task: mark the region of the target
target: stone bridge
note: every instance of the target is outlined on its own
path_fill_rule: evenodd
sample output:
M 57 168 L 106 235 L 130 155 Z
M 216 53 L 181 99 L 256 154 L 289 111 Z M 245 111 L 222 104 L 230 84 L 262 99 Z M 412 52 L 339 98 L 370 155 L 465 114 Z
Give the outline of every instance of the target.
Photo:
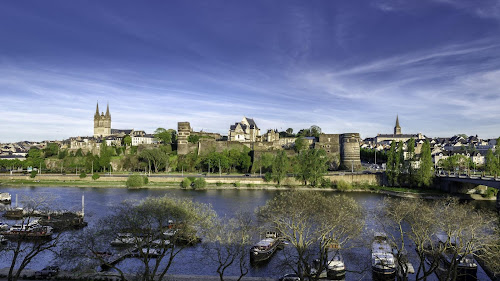
M 467 185 L 473 186 L 482 185 L 498 189 L 496 204 L 497 209 L 500 213 L 500 178 L 490 177 L 473 176 L 461 175 L 452 176 L 448 175 L 440 175 L 436 174 L 436 177 L 440 179 L 444 183 L 449 182 L 461 183 Z

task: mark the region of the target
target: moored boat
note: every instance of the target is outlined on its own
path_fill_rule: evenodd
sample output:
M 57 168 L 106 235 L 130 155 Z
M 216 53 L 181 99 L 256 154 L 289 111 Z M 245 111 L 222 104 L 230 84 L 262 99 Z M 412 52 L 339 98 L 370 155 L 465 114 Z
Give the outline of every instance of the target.
M 254 245 L 250 250 L 250 258 L 251 262 L 261 262 L 269 259 L 274 253 L 278 247 L 281 242 L 281 240 L 278 236 L 276 232 L 267 232 L 266 237 Z
M 111 246 L 119 247 L 123 247 L 132 246 L 136 244 L 137 244 L 139 238 L 135 237 L 130 233 L 118 233 L 116 238 L 110 242 Z
M 1 192 L 0 195 L 0 203 L 2 203 L 6 204 L 11 203 L 11 194 L 6 192 Z
M 7 231 L 2 233 L 6 238 L 17 239 L 36 239 L 51 238 L 53 231 L 52 227 L 48 226 L 44 226 L 37 224 L 27 224 L 25 225 L 15 225 Z
M 392 248 L 387 241 L 387 234 L 380 232 L 374 234 L 374 239 L 372 245 L 372 271 L 374 279 L 394 279 L 396 271 L 396 265 L 394 256 L 392 252 Z
M 321 279 L 336 280 L 340 280 L 345 278 L 346 271 L 344 261 L 342 256 L 340 252 L 340 248 L 338 244 L 330 244 L 326 249 L 326 260 L 323 269 L 324 269 L 320 274 L 316 276 Z M 311 275 L 316 275 L 320 267 L 320 259 L 314 259 L 311 271 Z
M 456 271 L 456 280 L 466 281 L 471 280 L 477 280 L 477 272 L 478 266 L 472 254 L 470 254 L 463 256 L 457 255 L 456 250 L 452 249 L 457 247 L 456 238 L 450 237 L 448 242 L 448 236 L 444 234 L 438 234 L 436 236 L 439 244 L 442 245 L 449 244 L 453 247 L 442 252 L 441 261 L 442 264 L 447 270 L 455 257 Z M 441 265 L 438 271 L 442 270 Z
M 344 278 L 346 273 L 345 264 L 338 245 L 332 245 L 328 247 L 327 252 L 328 261 L 327 262 L 327 277 L 330 279 L 336 279 L 334 280 L 342 279 Z

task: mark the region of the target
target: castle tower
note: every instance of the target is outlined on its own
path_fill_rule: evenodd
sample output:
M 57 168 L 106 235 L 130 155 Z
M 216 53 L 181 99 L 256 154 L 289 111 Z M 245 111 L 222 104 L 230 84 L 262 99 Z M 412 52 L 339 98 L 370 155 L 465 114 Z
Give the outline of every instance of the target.
M 347 133 L 339 135 L 340 141 L 341 161 L 345 167 L 349 168 L 358 169 L 361 167 L 360 154 L 360 137 L 359 133 Z
M 398 116 L 397 115 L 396 124 L 394 128 L 394 135 L 401 135 L 401 128 L 399 124 Z
M 177 143 L 177 150 L 179 155 L 184 155 L 188 153 L 189 152 L 188 141 L 191 131 L 190 123 L 188 122 L 178 122 Z
M 96 108 L 96 112 L 94 116 L 94 137 L 105 137 L 111 135 L 111 116 L 109 110 L 109 103 L 107 106 L 106 114 L 103 113 L 99 114 L 99 107 L 97 102 Z

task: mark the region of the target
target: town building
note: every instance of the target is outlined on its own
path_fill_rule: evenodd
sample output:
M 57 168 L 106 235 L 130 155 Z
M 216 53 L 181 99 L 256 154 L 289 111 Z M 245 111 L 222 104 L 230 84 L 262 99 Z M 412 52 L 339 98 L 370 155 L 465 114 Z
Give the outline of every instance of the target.
M 415 134 L 402 134 L 401 125 L 400 127 L 398 115 L 397 116 L 393 134 L 377 134 L 376 138 L 375 143 L 380 143 L 389 142 L 389 143 L 393 141 L 400 142 L 400 141 L 405 142 L 412 138 L 416 140 L 426 138 L 421 133 Z
M 243 117 L 242 121 L 230 126 L 228 137 L 228 141 L 251 142 L 255 142 L 260 135 L 260 130 L 254 120 L 250 118 Z

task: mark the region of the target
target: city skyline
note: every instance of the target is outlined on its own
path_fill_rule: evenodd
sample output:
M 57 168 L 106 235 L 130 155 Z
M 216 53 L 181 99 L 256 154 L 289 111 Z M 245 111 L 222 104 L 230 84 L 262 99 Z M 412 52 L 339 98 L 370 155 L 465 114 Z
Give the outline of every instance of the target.
M 146 4 L 126 1 L 86 2 L 6 2 L 0 11 L 0 34 L 4 39 L 0 47 L 0 95 L 2 102 L 0 121 L 0 142 L 55 140 L 92 135 L 96 101 L 103 109 L 109 101 L 113 128 L 152 131 L 159 127 L 177 129 L 177 122 L 189 121 L 194 129 L 227 134 L 230 126 L 245 116 L 254 119 L 261 130 L 272 129 L 285 130 L 290 127 L 296 131 L 318 124 L 327 133 L 358 132 L 364 138 L 392 132 L 397 114 L 404 133 L 422 133 L 430 137 L 449 137 L 456 134 L 478 135 L 483 138 L 497 138 L 500 133 L 500 92 L 500 3 L 492 0 L 481 1 L 481 5 L 464 1 L 430 0 L 409 3 L 395 0 L 354 3 L 350 1 L 212 1 L 208 2 L 156 1 Z

